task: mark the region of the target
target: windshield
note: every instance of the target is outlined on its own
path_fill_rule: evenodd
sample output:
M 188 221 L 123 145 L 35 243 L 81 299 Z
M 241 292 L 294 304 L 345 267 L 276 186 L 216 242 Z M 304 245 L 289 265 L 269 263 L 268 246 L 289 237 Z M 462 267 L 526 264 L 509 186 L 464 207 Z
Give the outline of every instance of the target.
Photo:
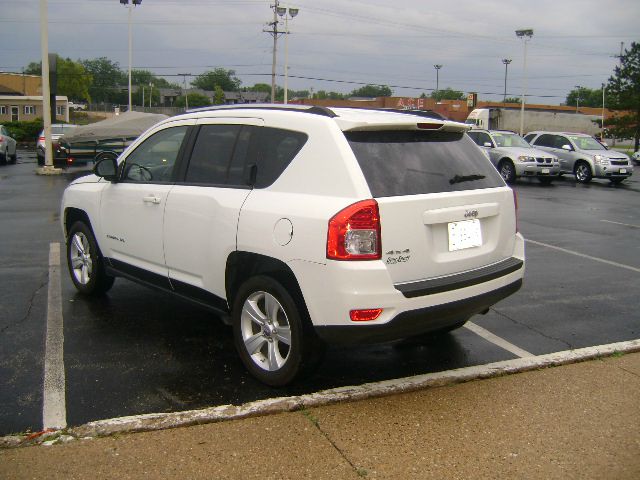
M 512 133 L 501 133 L 492 132 L 491 134 L 498 147 L 509 147 L 532 148 L 523 138 L 516 134 Z
M 585 136 L 569 136 L 572 142 L 576 145 L 578 149 L 583 150 L 607 150 L 604 146 L 591 137 Z
M 353 131 L 344 133 L 362 170 L 374 197 L 387 197 L 499 187 L 504 185 L 498 172 L 480 150 L 468 136 L 461 132 L 383 131 Z

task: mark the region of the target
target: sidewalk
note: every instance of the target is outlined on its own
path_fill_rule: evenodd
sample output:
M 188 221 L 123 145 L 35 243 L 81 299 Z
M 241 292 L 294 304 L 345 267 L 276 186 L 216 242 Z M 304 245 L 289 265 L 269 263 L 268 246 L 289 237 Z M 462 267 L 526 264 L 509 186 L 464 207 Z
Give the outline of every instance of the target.
M 625 355 L 390 396 L 273 415 L 175 429 L 74 441 L 66 444 L 0 450 L 0 479 L 40 478 L 146 478 L 271 479 L 452 479 L 456 478 L 581 479 L 640 479 L 640 352 Z

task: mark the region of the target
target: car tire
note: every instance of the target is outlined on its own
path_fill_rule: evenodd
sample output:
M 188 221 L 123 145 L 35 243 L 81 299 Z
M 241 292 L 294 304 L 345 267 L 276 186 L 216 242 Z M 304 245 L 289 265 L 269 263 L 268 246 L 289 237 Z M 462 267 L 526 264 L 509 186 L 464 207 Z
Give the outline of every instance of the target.
M 78 221 L 73 224 L 69 231 L 67 241 L 67 260 L 69 271 L 73 284 L 80 293 L 91 296 L 95 296 L 102 295 L 111 288 L 114 282 L 115 278 L 106 274 L 103 258 L 97 244 L 91 228 L 81 221 Z
M 515 166 L 511 160 L 506 159 L 501 161 L 499 165 L 498 170 L 500 174 L 507 184 L 511 184 L 515 182 L 516 178 Z
M 8 158 L 10 158 L 9 163 L 12 164 L 16 164 L 17 162 L 17 153 L 15 153 Z
M 585 184 L 589 183 L 592 179 L 592 173 L 591 168 L 587 162 L 583 161 L 576 162 L 574 169 L 574 175 L 577 182 Z
M 305 307 L 301 298 L 295 299 L 283 285 L 271 277 L 261 275 L 249 279 L 240 287 L 234 301 L 232 313 L 235 344 L 241 359 L 247 369 L 255 378 L 270 386 L 283 386 L 312 371 L 322 358 L 324 347 L 313 330 Z
M 7 161 L 7 157 L 6 154 L 4 154 L 0 153 L 0 165 L 6 165 Z
M 554 179 L 550 177 L 539 177 L 538 179 L 542 185 L 551 185 Z

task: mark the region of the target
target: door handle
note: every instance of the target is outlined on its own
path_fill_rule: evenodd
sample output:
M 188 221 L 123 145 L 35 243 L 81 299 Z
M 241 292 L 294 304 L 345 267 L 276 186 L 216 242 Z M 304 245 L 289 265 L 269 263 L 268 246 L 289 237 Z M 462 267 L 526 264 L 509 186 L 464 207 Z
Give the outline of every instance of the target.
M 161 200 L 160 198 L 155 196 L 156 195 L 149 195 L 142 198 L 145 203 L 160 204 Z

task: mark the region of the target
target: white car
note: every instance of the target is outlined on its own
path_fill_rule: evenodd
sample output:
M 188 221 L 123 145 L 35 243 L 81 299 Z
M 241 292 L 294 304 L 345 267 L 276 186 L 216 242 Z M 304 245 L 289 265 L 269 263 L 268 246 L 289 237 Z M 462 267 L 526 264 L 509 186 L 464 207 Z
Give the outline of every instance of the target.
M 634 162 L 636 165 L 640 165 L 640 151 L 637 151 L 632 154 L 632 158 Z
M 0 164 L 12 163 L 15 164 L 17 160 L 17 143 L 15 139 L 11 136 L 8 130 L 4 125 L 0 125 Z
M 141 282 L 210 309 L 233 325 L 236 347 L 248 371 L 268 385 L 285 385 L 316 366 L 326 343 L 382 342 L 456 328 L 520 288 L 524 271 L 524 240 L 517 230 L 515 196 L 486 157 L 466 135 L 466 125 L 399 111 L 287 106 L 242 105 L 204 109 L 167 119 L 149 129 L 118 157 L 98 161 L 92 175 L 76 179 L 63 193 L 61 220 L 67 242 L 67 260 L 72 281 L 80 292 L 91 295 L 106 293 L 117 276 Z

